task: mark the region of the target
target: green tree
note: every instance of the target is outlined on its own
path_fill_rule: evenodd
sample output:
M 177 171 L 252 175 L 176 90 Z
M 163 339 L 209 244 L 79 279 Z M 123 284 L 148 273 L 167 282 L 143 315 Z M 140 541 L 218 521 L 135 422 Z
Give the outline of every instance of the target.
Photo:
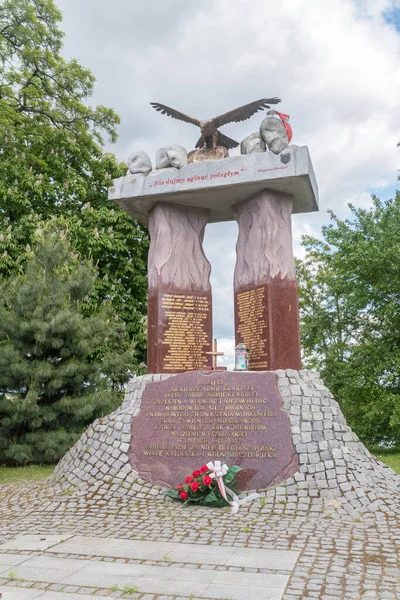
M 353 218 L 343 221 L 331 214 L 333 223 L 323 229 L 323 241 L 307 236 L 303 241 L 307 256 L 298 265 L 302 342 L 306 364 L 319 369 L 326 383 L 339 401 L 350 424 L 364 441 L 371 443 L 400 443 L 400 193 L 395 198 L 383 203 L 373 196 L 373 206 L 368 209 L 357 209 L 350 205 Z
M 138 366 L 145 354 L 145 340 L 142 321 L 146 313 L 146 264 L 149 241 L 147 231 L 107 199 L 107 191 L 114 178 L 125 174 L 126 166 L 117 162 L 113 155 L 103 151 L 104 135 L 114 142 L 119 119 L 113 110 L 102 106 L 92 107 L 87 103 L 93 91 L 95 79 L 89 70 L 85 69 L 75 60 L 66 61 L 61 55 L 63 32 L 58 28 L 62 17 L 52 0 L 0 0 L 0 242 L 5 241 L 2 252 L 8 252 L 0 264 L 0 273 L 7 276 L 16 271 L 35 227 L 34 218 L 47 219 L 54 215 L 68 215 L 73 243 L 82 255 L 90 256 L 98 266 L 99 276 L 96 285 L 101 298 L 113 296 L 130 335 L 137 343 Z M 13 241 L 8 241 L 11 226 Z
M 61 230 L 54 218 L 52 222 L 35 231 L 33 249 L 27 248 L 23 273 L 2 280 L 0 287 L 0 462 L 14 463 L 41 462 L 54 462 L 62 456 L 94 419 L 113 410 L 121 400 L 121 386 L 129 377 L 132 364 L 132 348 L 128 341 L 123 323 L 107 301 L 94 308 L 97 298 L 95 286 L 96 270 L 91 262 L 80 257 L 72 248 L 67 233 Z

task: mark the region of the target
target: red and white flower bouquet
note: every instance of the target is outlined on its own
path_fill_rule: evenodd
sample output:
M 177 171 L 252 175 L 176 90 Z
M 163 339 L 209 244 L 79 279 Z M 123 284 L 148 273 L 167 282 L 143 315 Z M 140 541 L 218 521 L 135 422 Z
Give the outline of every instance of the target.
M 175 489 L 166 490 L 165 494 L 170 497 L 181 501 L 185 503 L 191 502 L 195 502 L 201 505 L 215 506 L 220 507 L 227 505 L 231 503 L 221 494 L 221 482 L 219 482 L 213 463 L 209 463 L 195 470 L 186 478 L 184 482 L 177 485 Z M 223 476 L 220 476 L 224 485 L 222 489 L 229 484 L 229 491 L 236 489 L 237 483 L 234 479 L 236 475 L 242 468 L 236 465 L 228 466 L 224 464 L 222 467 Z

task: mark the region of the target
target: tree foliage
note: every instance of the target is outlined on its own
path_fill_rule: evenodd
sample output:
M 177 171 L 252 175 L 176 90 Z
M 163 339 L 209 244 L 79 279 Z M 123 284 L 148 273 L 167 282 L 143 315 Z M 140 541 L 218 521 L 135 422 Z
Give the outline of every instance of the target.
M 0 165 L 0 194 L 8 215 L 14 219 L 33 210 L 45 216 L 59 212 L 74 211 L 88 201 L 98 202 L 104 195 L 112 177 L 119 169 L 113 156 L 104 154 L 102 149 L 103 135 L 107 134 L 113 142 L 116 138 L 116 126 L 119 120 L 115 112 L 102 106 L 92 109 L 85 101 L 93 92 L 94 76 L 74 60 L 68 62 L 60 55 L 63 34 L 57 26 L 62 17 L 52 0 L 5 0 L 0 5 L 0 120 L 2 147 L 2 159 Z
M 52 0 L 0 0 L 0 243 L 6 239 L 0 271 L 5 277 L 15 273 L 24 255 L 24 248 L 30 243 L 36 220 L 48 219 L 55 215 L 68 216 L 72 240 L 79 253 L 93 259 L 98 268 L 97 290 L 102 298 L 112 297 L 127 325 L 129 336 L 137 341 L 138 367 L 145 355 L 145 338 L 143 334 L 143 322 L 146 312 L 146 262 L 149 242 L 147 232 L 116 206 L 107 201 L 107 191 L 114 178 L 126 173 L 126 166 L 118 163 L 114 156 L 103 151 L 104 136 L 115 142 L 118 117 L 114 111 L 103 106 L 92 107 L 87 103 L 93 91 L 95 79 L 90 71 L 80 66 L 76 60 L 65 60 L 61 54 L 63 34 L 59 27 L 61 15 Z M 11 231 L 13 241 L 6 243 Z
M 333 223 L 323 229 L 323 240 L 305 236 L 303 244 L 306 249 L 305 260 L 299 262 L 298 269 L 303 348 L 307 365 L 319 369 L 327 385 L 338 399 L 350 423 L 362 439 L 369 443 L 400 443 L 400 193 L 393 199 L 383 203 L 373 196 L 373 206 L 368 209 L 357 209 L 350 205 L 353 218 L 343 221 L 331 214 Z
M 115 407 L 120 399 L 119 389 L 129 376 L 132 365 L 133 348 L 128 342 L 124 324 L 107 301 L 96 307 L 97 293 L 95 288 L 96 270 L 91 262 L 82 258 L 72 249 L 67 233 L 61 229 L 56 219 L 33 232 L 34 246 L 27 249 L 23 272 L 0 282 L 0 462 L 16 463 L 39 462 L 53 462 L 59 459 L 78 438 L 84 429 L 95 418 L 107 413 Z

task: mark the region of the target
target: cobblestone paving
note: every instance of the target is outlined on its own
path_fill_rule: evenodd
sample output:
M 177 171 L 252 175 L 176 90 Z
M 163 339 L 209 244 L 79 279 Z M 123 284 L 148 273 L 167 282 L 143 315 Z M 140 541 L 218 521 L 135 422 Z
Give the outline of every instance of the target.
M 391 515 L 378 510 L 357 516 L 346 514 L 336 504 L 321 506 L 321 511 L 294 515 L 287 507 L 287 502 L 269 504 L 268 497 L 242 508 L 240 514 L 232 516 L 228 510 L 184 506 L 160 497 L 114 497 L 110 486 L 106 503 L 94 498 L 86 492 L 73 491 L 63 492 L 45 483 L 33 483 L 24 486 L 8 485 L 0 487 L 0 543 L 21 535 L 31 534 L 71 536 L 77 535 L 188 543 L 202 545 L 213 545 L 300 551 L 300 555 L 283 596 L 283 600 L 301 600 L 316 598 L 324 600 L 345 599 L 400 599 L 400 507 Z M 85 586 L 64 586 L 65 598 L 77 595 L 100 597 L 139 598 L 143 600 L 184 600 L 183 596 L 145 594 Z M 24 581 L 2 577 L 0 584 L 4 597 L 6 589 L 36 588 L 55 592 L 55 584 Z M 206 564 L 171 563 L 166 556 L 166 561 L 156 561 L 156 565 L 195 569 L 214 568 Z M 8 549 L 0 551 L 0 558 L 6 554 L 42 555 L 42 551 Z M 87 555 L 52 553 L 50 548 L 46 555 L 69 558 L 88 559 Z M 263 573 L 263 569 L 220 567 L 218 569 Z M 111 557 L 103 557 L 103 561 L 132 562 L 132 560 Z

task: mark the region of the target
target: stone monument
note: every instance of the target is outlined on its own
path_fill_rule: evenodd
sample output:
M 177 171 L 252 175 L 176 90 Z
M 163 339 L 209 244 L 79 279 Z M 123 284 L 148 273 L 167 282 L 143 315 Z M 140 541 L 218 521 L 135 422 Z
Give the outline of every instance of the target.
M 286 479 L 297 471 L 300 462 L 293 448 L 290 425 L 277 389 L 275 376 L 265 372 L 277 369 L 299 369 L 301 365 L 297 291 L 291 229 L 291 213 L 317 210 L 317 188 L 307 148 L 290 147 L 291 132 L 287 115 L 270 110 L 260 126 L 259 133 L 251 134 L 241 144 L 242 156 L 228 157 L 228 149 L 239 145 L 217 129 L 224 124 L 245 119 L 280 99 L 260 100 L 207 121 L 200 121 L 161 104 L 151 103 L 156 110 L 200 127 L 201 136 L 186 162 L 182 146 L 167 146 L 156 151 L 156 170 L 149 173 L 140 170 L 114 182 L 110 197 L 132 216 L 148 227 L 151 239 L 148 266 L 148 373 L 175 375 L 175 380 L 147 385 L 142 398 L 143 409 L 132 423 L 132 445 L 130 457 L 132 468 L 150 481 L 163 485 L 176 485 L 195 462 L 232 455 L 244 469 L 239 478 L 242 489 L 270 486 Z M 234 296 L 236 344 L 244 343 L 249 353 L 249 370 L 261 373 L 224 373 L 216 370 L 216 348 L 210 352 L 212 336 L 212 296 L 210 282 L 210 265 L 203 252 L 202 244 L 206 223 L 233 220 L 238 222 L 237 257 L 233 288 Z M 174 155 L 182 158 L 171 167 L 171 148 Z
M 239 145 L 217 129 L 224 124 L 245 119 L 279 99 L 260 100 L 210 120 L 201 122 L 160 104 L 153 105 L 158 111 L 201 127 L 201 136 L 194 151 L 188 152 L 179 145 L 167 145 L 156 152 L 156 170 L 151 170 L 151 159 L 141 151 L 130 156 L 128 175 L 115 181 L 108 196 L 149 229 L 151 238 L 148 271 L 149 296 L 148 319 L 148 374 L 131 380 L 122 406 L 113 413 L 94 422 L 56 468 L 53 479 L 58 485 L 90 490 L 91 498 L 102 499 L 109 489 L 114 496 L 159 496 L 163 487 L 178 485 L 187 474 L 209 461 L 226 459 L 243 467 L 238 477 L 240 490 L 257 489 L 261 498 L 249 509 L 294 515 L 339 511 L 357 515 L 379 511 L 388 515 L 397 514 L 400 501 L 400 479 L 393 471 L 372 457 L 346 424 L 339 407 L 316 373 L 301 370 L 297 292 L 291 230 L 291 213 L 318 211 L 316 183 L 307 147 L 290 146 L 292 134 L 287 115 L 270 110 L 258 130 L 242 140 L 240 156 L 228 157 L 228 149 Z M 217 348 L 212 346 L 210 266 L 201 247 L 206 223 L 236 219 L 238 224 L 237 259 L 234 277 L 235 325 L 236 341 L 249 349 L 249 371 L 227 372 L 216 366 Z

